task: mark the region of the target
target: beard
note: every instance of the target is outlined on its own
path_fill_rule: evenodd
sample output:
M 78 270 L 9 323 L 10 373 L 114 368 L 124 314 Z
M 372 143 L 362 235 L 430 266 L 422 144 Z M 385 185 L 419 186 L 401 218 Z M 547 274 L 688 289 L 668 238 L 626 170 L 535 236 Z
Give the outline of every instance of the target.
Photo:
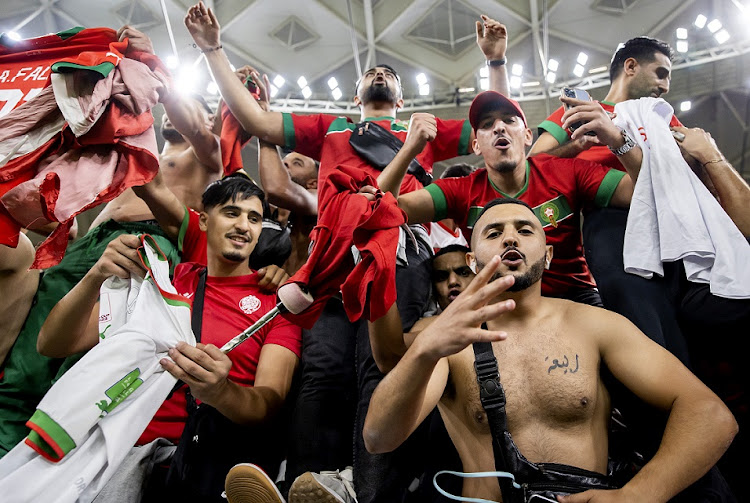
M 165 141 L 172 143 L 180 143 L 185 141 L 182 135 L 176 130 L 172 128 L 166 128 L 162 125 L 160 132 Z
M 510 173 L 514 171 L 519 164 L 509 160 L 505 160 L 494 166 L 495 171 L 502 173 Z
M 512 272 L 506 273 L 515 276 L 515 283 L 506 291 L 511 292 L 516 292 L 524 290 L 534 284 L 542 278 L 546 263 L 546 257 L 543 256 L 540 260 L 535 263 L 524 273 L 520 275 L 513 275 Z M 493 281 L 506 275 L 496 271 L 490 281 Z M 480 270 L 484 268 L 485 264 L 476 259 Z
M 233 262 L 240 263 L 248 259 L 247 258 L 247 257 L 242 255 L 242 254 L 234 252 L 226 252 L 221 255 L 226 259 Z
M 363 96 L 361 98 L 362 103 L 379 102 L 396 103 L 397 99 L 394 92 L 386 85 L 375 85 L 373 84 L 364 90 Z

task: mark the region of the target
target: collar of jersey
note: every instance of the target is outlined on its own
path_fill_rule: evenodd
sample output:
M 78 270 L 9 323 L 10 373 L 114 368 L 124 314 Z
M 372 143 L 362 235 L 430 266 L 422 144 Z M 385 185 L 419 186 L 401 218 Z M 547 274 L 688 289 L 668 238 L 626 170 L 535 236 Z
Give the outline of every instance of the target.
M 371 121 L 388 120 L 393 121 L 397 120 L 393 117 L 387 116 L 382 116 L 378 117 L 367 117 L 363 120 L 367 121 Z
M 498 188 L 494 183 L 489 175 L 489 172 L 487 173 L 488 179 L 490 183 L 494 190 L 503 196 L 507 198 L 517 198 L 523 194 L 528 188 L 529 180 L 530 167 L 528 159 L 526 160 L 525 182 L 524 185 L 520 191 L 514 195 L 507 194 Z
M 601 104 L 605 104 L 613 107 L 617 105 L 616 104 L 611 102 L 602 100 L 603 101 L 600 101 Z

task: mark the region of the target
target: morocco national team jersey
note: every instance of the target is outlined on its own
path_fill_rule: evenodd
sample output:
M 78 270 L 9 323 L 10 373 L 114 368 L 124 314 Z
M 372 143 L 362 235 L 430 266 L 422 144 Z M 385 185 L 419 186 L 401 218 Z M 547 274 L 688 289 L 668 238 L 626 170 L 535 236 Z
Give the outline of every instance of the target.
M 201 339 L 202 343 L 220 347 L 254 323 L 276 305 L 276 294 L 261 292 L 258 286 L 259 277 L 256 272 L 250 275 L 231 277 L 221 277 L 207 276 L 204 298 Z M 265 344 L 275 344 L 287 348 L 299 357 L 301 353 L 301 328 L 294 325 L 281 316 L 277 316 L 252 336 L 227 354 L 232 361 L 228 379 L 242 386 L 250 386 L 254 384 L 257 367 L 262 348 Z M 137 443 L 141 445 L 160 437 L 178 441 L 187 418 L 185 388 L 182 388 L 161 406 Z M 196 291 L 200 272 L 204 266 L 200 264 L 183 262 L 176 267 L 172 283 L 179 294 L 192 299 Z
M 598 163 L 617 170 L 625 171 L 624 167 L 616 156 L 604 145 L 595 145 L 577 155 L 576 158 L 587 160 Z M 570 141 L 570 135 L 568 131 L 562 128 L 562 117 L 565 111 L 564 107 L 562 106 L 556 110 L 538 126 L 538 133 L 548 132 L 555 138 L 560 145 Z M 602 101 L 599 103 L 605 111 L 610 114 L 614 113 L 615 104 L 610 102 Z M 669 126 L 682 126 L 682 123 L 673 115 Z
M 326 114 L 302 115 L 283 113 L 285 144 L 287 148 L 320 161 L 319 180 L 323 180 L 336 165 L 347 165 L 362 169 L 376 179 L 381 172 L 372 167 L 357 154 L 349 144 L 349 139 L 356 126 L 350 119 Z M 437 118 L 437 136 L 432 142 L 428 142 L 423 150 L 416 158 L 428 174 L 432 174 L 432 163 L 469 153 L 471 130 L 470 122 L 463 120 L 442 120 Z M 390 117 L 366 118 L 382 126 L 403 142 L 406 138 L 408 130 L 408 121 L 401 121 Z M 401 193 L 406 193 L 422 188 L 422 184 L 412 175 L 407 173 L 401 185 Z
M 580 210 L 588 205 L 607 206 L 617 186 L 626 173 L 584 160 L 559 158 L 544 153 L 527 159 L 525 186 L 516 194 L 506 194 L 493 185 L 485 169 L 478 170 L 466 177 L 439 179 L 425 189 L 432 195 L 435 211 L 434 220 L 453 218 L 468 238 L 480 212 L 486 203 L 500 197 L 514 197 L 529 204 L 542 224 L 547 237 L 547 244 L 553 246 L 553 259 L 549 270 L 545 271 L 542 281 L 542 294 L 550 296 L 563 296 L 572 289 L 594 288 L 595 284 L 584 258 L 580 226 Z

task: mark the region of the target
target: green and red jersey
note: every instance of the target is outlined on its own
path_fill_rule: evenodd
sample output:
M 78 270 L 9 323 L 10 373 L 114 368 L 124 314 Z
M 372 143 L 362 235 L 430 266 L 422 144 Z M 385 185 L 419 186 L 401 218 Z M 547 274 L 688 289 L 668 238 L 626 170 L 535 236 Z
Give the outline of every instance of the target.
M 516 194 L 507 194 L 498 189 L 489 178 L 486 169 L 479 169 L 467 177 L 439 179 L 425 189 L 432 195 L 435 212 L 434 221 L 451 218 L 461 227 L 466 236 L 470 236 L 474 223 L 485 204 L 499 197 L 513 197 L 525 202 L 531 206 L 542 224 L 547 237 L 547 244 L 553 245 L 553 259 L 549 270 L 545 271 L 542 281 L 542 294 L 552 296 L 563 296 L 572 289 L 592 288 L 596 286 L 584 258 L 580 226 L 580 210 L 585 206 L 594 205 L 603 207 L 608 205 L 617 186 L 625 173 L 586 160 L 560 158 L 544 154 L 529 158 L 526 162 L 525 186 Z
M 561 145 L 571 140 L 569 131 L 562 128 L 562 117 L 565 111 L 564 107 L 562 106 L 556 110 L 538 126 L 538 134 L 540 135 L 544 132 L 550 133 L 557 141 Z M 625 171 L 624 167 L 616 156 L 604 145 L 595 145 L 577 155 L 577 158 L 595 162 L 614 169 Z M 602 101 L 598 102 L 605 111 L 610 114 L 614 113 L 615 104 L 610 102 Z M 682 123 L 673 115 L 669 126 L 682 126 Z
M 303 115 L 284 113 L 283 118 L 285 142 L 285 147 L 320 161 L 319 179 L 324 179 L 336 165 L 347 165 L 359 168 L 376 178 L 381 172 L 371 166 L 358 155 L 349 144 L 349 139 L 356 126 L 349 118 L 325 114 Z M 426 171 L 431 174 L 433 163 L 469 153 L 471 130 L 470 122 L 463 120 L 444 120 L 437 118 L 437 135 L 434 141 L 428 142 L 423 150 L 416 158 Z M 374 122 L 387 129 L 403 142 L 406 138 L 408 131 L 408 121 L 401 121 L 391 117 L 366 118 L 365 120 Z M 406 174 L 401 186 L 401 193 L 406 193 L 422 188 L 422 184 L 411 174 Z

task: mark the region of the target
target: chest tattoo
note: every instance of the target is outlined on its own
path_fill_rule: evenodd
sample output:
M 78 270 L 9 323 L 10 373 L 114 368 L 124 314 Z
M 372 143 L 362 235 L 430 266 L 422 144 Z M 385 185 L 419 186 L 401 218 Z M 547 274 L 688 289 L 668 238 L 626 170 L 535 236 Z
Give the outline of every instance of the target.
M 571 374 L 577 372 L 579 368 L 579 358 L 578 354 L 577 354 L 569 359 L 567 354 L 560 358 L 553 359 L 550 366 L 548 368 L 548 374 L 557 369 L 561 369 L 563 374 L 567 374 L 569 371 Z M 545 362 L 549 362 L 549 356 L 545 357 Z

